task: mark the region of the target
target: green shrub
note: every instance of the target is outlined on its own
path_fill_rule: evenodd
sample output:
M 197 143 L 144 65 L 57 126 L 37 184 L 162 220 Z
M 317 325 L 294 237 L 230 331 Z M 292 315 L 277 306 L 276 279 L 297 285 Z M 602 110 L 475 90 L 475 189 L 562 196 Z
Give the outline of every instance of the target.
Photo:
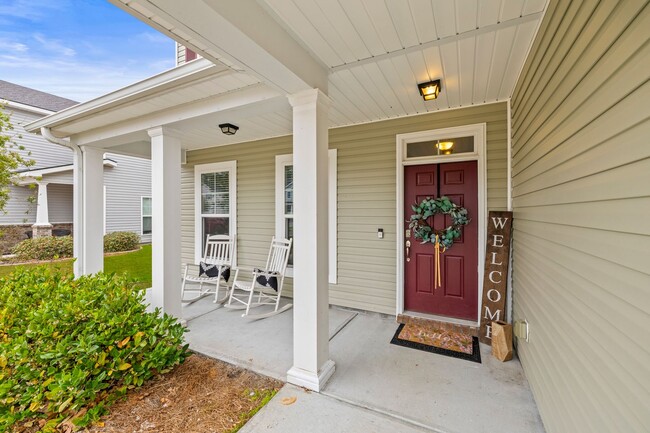
M 21 260 L 50 260 L 56 258 L 61 258 L 72 257 L 73 253 L 73 240 L 71 236 L 53 237 L 49 236 L 30 239 L 27 239 L 17 244 L 12 251 Z
M 132 283 L 123 277 L 103 273 L 76 279 L 52 272 L 44 266 L 30 269 L 20 269 L 5 279 L 0 279 L 0 432 L 39 419 L 48 420 L 40 431 L 49 432 L 63 420 L 68 419 L 79 426 L 87 425 L 106 412 L 106 407 L 130 388 L 142 385 L 144 381 L 159 373 L 164 373 L 187 358 L 187 345 L 183 345 L 184 327 L 174 318 L 159 312 L 147 313 L 143 302 L 144 292 L 134 288 Z
M 113 252 L 130 251 L 136 249 L 140 242 L 140 236 L 132 232 L 123 231 L 121 232 L 115 232 L 109 233 L 104 236 L 104 252 Z

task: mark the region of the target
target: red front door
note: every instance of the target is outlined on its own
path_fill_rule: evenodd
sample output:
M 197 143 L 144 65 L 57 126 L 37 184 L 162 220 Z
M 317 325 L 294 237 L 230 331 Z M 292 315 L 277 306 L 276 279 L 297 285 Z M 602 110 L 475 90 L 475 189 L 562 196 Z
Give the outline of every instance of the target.
M 411 242 L 407 255 L 405 247 L 405 310 L 477 321 L 478 304 L 478 181 L 476 161 L 464 162 L 405 166 L 404 197 L 404 216 L 407 221 L 413 213 L 411 205 L 427 197 L 435 198 L 446 196 L 458 205 L 466 208 L 471 222 L 463 228 L 461 237 L 455 241 L 452 247 L 440 255 L 441 287 L 434 287 L 435 250 L 432 244 L 422 244 L 411 235 L 404 239 Z M 435 229 L 442 229 L 450 224 L 450 217 L 443 215 L 436 215 L 428 221 Z M 404 229 L 407 234 L 408 222 L 405 222 Z

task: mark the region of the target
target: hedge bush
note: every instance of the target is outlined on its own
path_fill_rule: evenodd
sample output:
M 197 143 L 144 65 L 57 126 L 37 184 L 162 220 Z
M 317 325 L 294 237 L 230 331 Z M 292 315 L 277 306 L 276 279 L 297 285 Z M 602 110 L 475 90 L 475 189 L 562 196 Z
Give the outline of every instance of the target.
M 119 232 L 115 232 L 109 233 L 104 236 L 104 252 L 113 252 L 130 251 L 136 249 L 140 242 L 140 236 L 133 232 L 123 231 Z
M 50 260 L 56 258 L 64 258 L 73 256 L 73 240 L 71 236 L 54 237 L 50 236 L 23 240 L 12 249 L 13 254 L 16 254 L 18 259 L 23 260 Z
M 57 237 L 49 236 L 24 240 L 13 247 L 12 253 L 17 255 L 18 260 L 51 260 L 57 258 L 67 258 L 73 256 L 73 240 L 71 236 L 67 236 Z M 136 249 L 140 242 L 140 237 L 136 233 L 123 231 L 125 232 L 112 232 L 104 236 L 104 252 L 114 252 L 131 251 Z
M 172 316 L 146 312 L 143 302 L 144 292 L 136 289 L 125 277 L 102 273 L 77 279 L 50 272 L 45 266 L 28 269 L 19 269 L 6 279 L 0 279 L 0 431 L 8 431 L 12 426 L 37 425 L 38 418 L 47 420 L 39 431 L 52 433 L 63 420 L 85 427 L 105 413 L 108 405 L 128 389 L 139 386 L 156 374 L 166 372 L 188 357 L 187 345 L 183 345 L 184 328 Z

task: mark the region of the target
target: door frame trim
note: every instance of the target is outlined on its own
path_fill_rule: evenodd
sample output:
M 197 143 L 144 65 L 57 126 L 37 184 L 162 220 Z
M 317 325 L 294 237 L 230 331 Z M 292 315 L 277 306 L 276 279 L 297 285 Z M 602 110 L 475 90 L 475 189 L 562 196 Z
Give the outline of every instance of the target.
M 486 123 L 478 123 L 463 126 L 437 129 L 396 135 L 396 194 L 397 204 L 396 229 L 397 269 L 397 283 L 396 315 L 404 314 L 404 249 L 405 235 L 403 225 L 405 219 L 404 210 L 404 166 L 409 165 L 421 165 L 425 164 L 470 161 L 477 161 L 478 195 L 478 205 L 479 209 L 478 222 L 478 292 L 477 315 L 476 327 L 480 322 L 480 315 L 483 287 L 483 280 L 485 256 L 485 243 L 487 228 L 487 163 Z M 440 155 L 427 157 L 407 158 L 406 153 L 406 147 L 408 143 L 447 138 L 460 137 L 462 136 L 474 136 L 475 152 L 452 155 Z

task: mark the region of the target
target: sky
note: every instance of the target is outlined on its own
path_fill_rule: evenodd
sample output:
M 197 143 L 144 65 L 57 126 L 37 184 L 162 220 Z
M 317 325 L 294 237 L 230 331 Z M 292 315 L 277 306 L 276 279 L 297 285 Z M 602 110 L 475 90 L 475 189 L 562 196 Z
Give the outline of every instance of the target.
M 175 46 L 174 41 L 113 5 L 106 0 L 0 0 L 0 79 L 78 101 L 84 102 L 171 68 L 175 66 Z

